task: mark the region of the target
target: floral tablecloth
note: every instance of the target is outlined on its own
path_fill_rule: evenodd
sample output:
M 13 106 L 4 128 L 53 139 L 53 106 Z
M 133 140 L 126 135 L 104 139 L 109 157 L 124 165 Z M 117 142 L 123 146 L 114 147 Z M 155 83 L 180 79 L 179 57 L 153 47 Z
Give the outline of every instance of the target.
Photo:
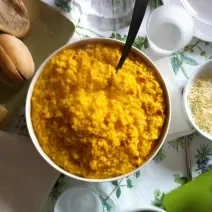
M 85 186 L 91 187 L 97 190 L 101 190 L 100 194 L 107 212 L 112 211 L 122 211 L 126 209 L 132 209 L 147 204 L 151 204 L 163 208 L 162 199 L 166 193 L 173 189 L 186 183 L 186 173 L 184 147 L 184 137 L 179 139 L 165 143 L 152 162 L 151 162 L 144 168 L 133 175 L 119 181 L 97 184 L 85 184 Z M 84 39 L 90 37 L 109 37 L 120 40 L 125 40 L 127 35 L 129 22 L 129 19 L 124 19 L 120 22 L 115 22 L 115 15 L 118 10 L 116 6 L 128 7 L 130 15 L 132 0 L 75 0 L 71 1 L 61 0 L 44 0 L 49 4 L 57 9 L 73 21 L 76 25 L 76 31 L 72 40 Z M 197 66 L 212 58 L 212 43 L 205 42 L 194 38 L 185 48 L 180 51 L 176 52 L 168 58 L 178 81 L 181 85 L 185 84 L 188 77 L 190 76 Z M 193 178 L 212 168 L 212 142 L 195 133 L 188 136 L 190 153 L 192 162 L 192 172 Z M 81 183 L 67 178 L 63 175 L 61 175 L 50 193 L 49 198 L 43 210 L 48 212 L 53 211 L 55 201 L 64 189 L 74 185 Z M 151 57 L 154 57 L 149 52 L 147 40 L 145 36 L 145 24 L 148 17 L 152 10 L 161 5 L 160 0 L 149 0 L 149 6 L 143 24 L 135 41 L 134 46 L 147 54 Z M 9 131 L 16 132 L 22 135 L 28 136 L 25 119 L 24 108 L 22 108 L 13 120 L 8 128 Z M 100 9 L 102 1 L 107 7 L 111 1 L 112 3 L 113 18 L 108 21 L 104 16 L 108 14 L 103 14 L 99 11 L 89 14 L 88 9 L 88 4 L 96 4 Z M 114 210 L 111 199 L 115 202 L 117 209 Z M 98 13 L 99 18 L 96 18 Z M 120 17 L 124 15 L 120 14 Z

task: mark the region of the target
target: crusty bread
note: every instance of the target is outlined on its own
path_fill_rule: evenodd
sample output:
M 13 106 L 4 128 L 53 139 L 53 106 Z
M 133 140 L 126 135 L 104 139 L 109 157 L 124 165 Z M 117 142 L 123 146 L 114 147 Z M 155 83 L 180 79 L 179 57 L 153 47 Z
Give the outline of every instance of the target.
M 11 80 L 15 82 L 18 81 L 16 82 L 24 81 L 24 80 L 19 73 L 11 60 L 2 47 L 0 45 L 0 58 L 1 70 L 5 72 L 5 73 Z
M 12 35 L 6 34 L 0 34 L 0 68 L 8 77 L 8 78 L 14 82 L 22 82 L 29 79 L 33 76 L 34 70 L 35 68 L 32 56 L 27 47 L 22 41 Z
M 21 38 L 25 36 L 29 30 L 30 26 L 29 16 L 27 10 L 22 1 L 23 0 L 0 0 L 0 31 L 2 31 L 13 35 L 19 38 Z

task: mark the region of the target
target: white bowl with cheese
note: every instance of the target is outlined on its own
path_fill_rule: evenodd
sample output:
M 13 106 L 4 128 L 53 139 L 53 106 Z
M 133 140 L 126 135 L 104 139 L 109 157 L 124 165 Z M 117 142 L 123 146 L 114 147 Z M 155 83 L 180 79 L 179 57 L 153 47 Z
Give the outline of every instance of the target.
M 212 140 L 212 60 L 200 66 L 197 69 L 189 79 L 187 84 L 185 87 L 183 96 L 183 100 L 186 113 L 190 122 L 197 131 L 202 135 L 210 140 Z

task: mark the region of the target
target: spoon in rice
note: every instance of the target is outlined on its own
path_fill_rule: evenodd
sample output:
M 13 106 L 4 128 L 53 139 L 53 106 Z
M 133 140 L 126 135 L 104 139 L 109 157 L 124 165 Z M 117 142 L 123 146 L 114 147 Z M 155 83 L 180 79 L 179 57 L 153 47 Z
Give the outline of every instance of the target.
M 133 13 L 131 22 L 127 38 L 126 42 L 123 49 L 121 57 L 118 64 L 116 68 L 116 74 L 120 68 L 121 70 L 121 68 L 125 61 L 130 51 L 136 37 L 140 27 L 145 14 L 146 9 L 148 4 L 148 0 L 136 0 Z

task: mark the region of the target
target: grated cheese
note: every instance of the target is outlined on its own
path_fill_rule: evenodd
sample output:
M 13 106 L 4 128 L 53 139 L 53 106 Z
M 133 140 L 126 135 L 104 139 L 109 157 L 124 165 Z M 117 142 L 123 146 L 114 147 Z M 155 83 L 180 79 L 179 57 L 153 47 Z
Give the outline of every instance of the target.
M 211 135 L 212 135 L 212 75 L 211 73 L 209 74 L 205 74 L 196 79 L 191 87 L 188 98 L 193 118 L 197 126 L 203 131 Z

